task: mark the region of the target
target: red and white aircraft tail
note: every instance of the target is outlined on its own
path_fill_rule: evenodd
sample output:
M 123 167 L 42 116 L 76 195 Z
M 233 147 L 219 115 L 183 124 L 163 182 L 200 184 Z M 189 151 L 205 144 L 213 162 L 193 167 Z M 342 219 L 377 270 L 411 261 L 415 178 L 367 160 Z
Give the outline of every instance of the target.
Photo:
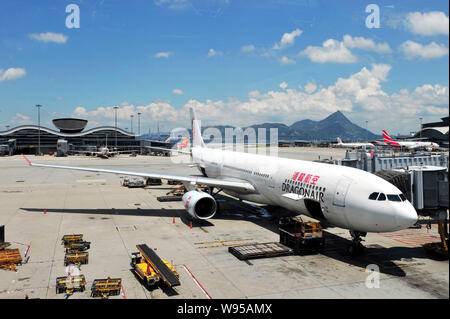
M 190 137 L 191 136 L 187 136 L 184 140 L 177 144 L 177 145 L 180 149 L 185 148 L 188 144 Z
M 401 145 L 396 141 L 392 139 L 388 133 L 384 130 L 382 130 L 382 134 L 384 139 L 383 141 L 389 145 L 391 145 L 395 147 L 400 147 Z

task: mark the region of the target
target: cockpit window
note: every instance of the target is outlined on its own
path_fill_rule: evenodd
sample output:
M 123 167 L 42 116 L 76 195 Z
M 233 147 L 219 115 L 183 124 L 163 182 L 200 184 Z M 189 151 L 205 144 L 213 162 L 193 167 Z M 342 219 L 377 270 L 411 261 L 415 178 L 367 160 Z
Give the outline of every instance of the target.
M 388 194 L 387 196 L 389 201 L 395 201 L 400 202 L 401 200 L 399 196 L 399 195 L 392 194 Z
M 379 201 L 386 200 L 386 197 L 384 193 L 380 193 L 380 194 L 377 200 Z
M 406 201 L 407 199 L 404 194 L 401 194 L 399 195 L 402 201 Z
M 379 194 L 378 192 L 375 192 L 371 194 L 370 193 L 369 198 L 371 200 L 376 200 Z

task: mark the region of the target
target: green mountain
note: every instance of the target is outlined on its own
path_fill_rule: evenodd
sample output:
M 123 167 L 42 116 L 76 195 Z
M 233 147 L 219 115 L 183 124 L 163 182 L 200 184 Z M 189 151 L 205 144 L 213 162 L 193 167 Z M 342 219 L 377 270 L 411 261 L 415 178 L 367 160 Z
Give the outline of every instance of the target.
M 295 122 L 290 126 L 280 123 L 268 123 L 258 124 L 243 128 L 243 129 L 252 128 L 258 133 L 258 128 L 265 128 L 268 135 L 270 128 L 278 128 L 278 140 L 316 140 L 335 141 L 338 136 L 344 141 L 373 140 L 380 137 L 379 136 L 353 123 L 340 111 L 337 111 L 320 121 L 315 121 L 307 119 Z M 234 128 L 230 125 L 223 126 L 210 126 L 219 130 L 224 137 L 226 128 Z M 207 129 L 206 126 L 203 130 Z

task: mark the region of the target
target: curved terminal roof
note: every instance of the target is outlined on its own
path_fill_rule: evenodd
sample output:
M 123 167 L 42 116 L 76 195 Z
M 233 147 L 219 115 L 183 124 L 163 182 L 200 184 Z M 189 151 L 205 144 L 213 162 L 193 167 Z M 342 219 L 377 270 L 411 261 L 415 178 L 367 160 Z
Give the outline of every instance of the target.
M 105 130 L 116 130 L 121 133 L 128 136 L 132 137 L 136 137 L 137 135 L 123 130 L 119 128 L 117 128 L 110 126 L 105 126 L 93 128 L 82 132 L 74 133 L 66 133 L 60 132 L 41 126 L 40 129 L 42 131 L 62 137 L 82 137 L 94 133 Z M 19 131 L 22 130 L 32 129 L 39 130 L 39 127 L 35 125 L 22 125 L 24 126 L 19 126 L 6 131 L 1 131 L 0 136 L 5 136 L 10 135 Z
M 421 135 L 422 132 L 422 135 L 428 133 L 440 135 L 448 135 L 449 133 L 449 128 L 448 126 L 446 127 L 426 127 L 415 133 L 414 137 L 417 137 Z

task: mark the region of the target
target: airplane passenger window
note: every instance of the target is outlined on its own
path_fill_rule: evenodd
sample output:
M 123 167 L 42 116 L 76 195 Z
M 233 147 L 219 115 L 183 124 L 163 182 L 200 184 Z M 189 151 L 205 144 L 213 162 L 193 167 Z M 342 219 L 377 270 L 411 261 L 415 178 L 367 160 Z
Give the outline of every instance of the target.
M 406 201 L 407 200 L 404 194 L 401 194 L 399 195 L 402 200 L 402 201 Z
M 380 194 L 377 200 L 382 201 L 382 200 L 386 200 L 386 197 L 384 193 L 380 193 Z
M 389 201 L 399 201 L 397 202 L 401 201 L 400 197 L 398 195 L 392 194 L 388 194 L 387 196 Z
M 379 194 L 378 192 L 375 192 L 371 194 L 370 193 L 369 198 L 371 200 L 376 200 Z

